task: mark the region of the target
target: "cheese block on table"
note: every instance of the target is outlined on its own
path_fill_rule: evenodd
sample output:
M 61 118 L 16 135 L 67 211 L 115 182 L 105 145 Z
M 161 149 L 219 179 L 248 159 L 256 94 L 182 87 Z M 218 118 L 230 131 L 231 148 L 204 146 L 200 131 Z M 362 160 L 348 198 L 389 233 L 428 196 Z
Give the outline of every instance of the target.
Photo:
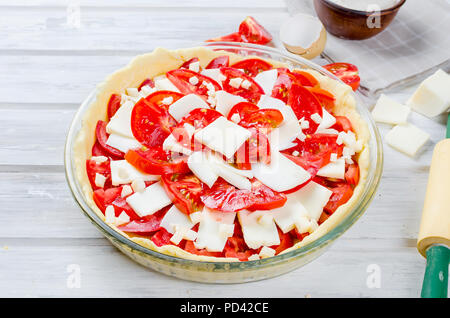
M 410 112 L 410 108 L 395 101 L 386 96 L 387 95 L 382 94 L 378 100 L 373 110 L 372 111 L 372 115 L 375 121 L 390 124 L 406 124 L 408 116 Z
M 428 133 L 411 124 L 405 125 L 398 125 L 391 129 L 387 134 L 385 138 L 387 143 L 392 147 L 412 157 L 416 155 L 419 150 L 423 147 L 430 137 Z

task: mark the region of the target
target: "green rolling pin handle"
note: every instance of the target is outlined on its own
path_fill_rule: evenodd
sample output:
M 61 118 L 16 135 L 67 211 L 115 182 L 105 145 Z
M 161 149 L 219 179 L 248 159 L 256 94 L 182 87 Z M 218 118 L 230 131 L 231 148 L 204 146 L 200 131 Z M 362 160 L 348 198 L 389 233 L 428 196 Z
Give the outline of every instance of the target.
M 427 263 L 422 287 L 421 298 L 447 298 L 448 282 L 448 271 L 450 259 L 450 250 L 448 247 L 441 245 L 432 245 L 426 250 Z

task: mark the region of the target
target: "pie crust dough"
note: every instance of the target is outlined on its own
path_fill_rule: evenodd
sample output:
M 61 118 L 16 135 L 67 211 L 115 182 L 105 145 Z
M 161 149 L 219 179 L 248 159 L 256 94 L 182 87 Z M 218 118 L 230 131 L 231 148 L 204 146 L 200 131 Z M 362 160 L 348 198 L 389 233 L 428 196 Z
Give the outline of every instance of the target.
M 166 72 L 179 67 L 182 63 L 194 57 L 199 57 L 201 67 L 205 67 L 213 58 L 224 55 L 229 55 L 231 64 L 241 60 L 255 57 L 253 56 L 243 56 L 225 51 L 215 51 L 202 47 L 197 47 L 170 51 L 162 48 L 157 48 L 153 52 L 137 56 L 126 66 L 107 77 L 105 81 L 98 85 L 96 98 L 87 111 L 82 121 L 82 126 L 76 137 L 74 145 L 76 177 L 81 186 L 87 204 L 104 220 L 104 216 L 92 199 L 93 192 L 86 173 L 86 159 L 90 159 L 92 147 L 95 141 L 95 127 L 98 120 L 107 120 L 107 104 L 111 94 L 116 93 L 125 93 L 125 89 L 131 87 L 138 87 L 145 78 L 153 78 Z M 359 155 L 358 162 L 360 170 L 360 183 L 355 187 L 353 195 L 347 203 L 339 207 L 318 229 L 290 248 L 285 250 L 282 254 L 306 245 L 324 235 L 339 223 L 352 209 L 362 194 L 363 188 L 367 178 L 370 163 L 368 141 L 370 136 L 367 124 L 362 120 L 355 107 L 355 100 L 350 86 L 341 83 L 312 70 L 308 70 L 319 82 L 321 87 L 334 95 L 336 99 L 334 113 L 348 117 L 352 124 L 358 140 L 362 140 L 363 148 Z M 187 252 L 176 246 L 170 245 L 158 247 L 149 239 L 137 236 L 131 236 L 121 231 L 117 227 L 109 225 L 115 230 L 132 241 L 145 247 L 161 253 L 187 259 L 200 261 L 219 262 L 240 261 L 235 258 L 221 258 L 195 255 Z M 287 63 L 266 59 L 275 67 L 288 67 Z

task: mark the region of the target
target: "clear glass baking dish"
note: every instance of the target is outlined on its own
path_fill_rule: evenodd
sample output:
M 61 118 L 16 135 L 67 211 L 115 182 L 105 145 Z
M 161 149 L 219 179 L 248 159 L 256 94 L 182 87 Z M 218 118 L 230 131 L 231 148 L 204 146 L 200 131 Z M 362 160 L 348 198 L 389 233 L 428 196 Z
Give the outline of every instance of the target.
M 187 280 L 212 283 L 239 283 L 253 281 L 277 276 L 302 266 L 311 261 L 323 253 L 329 245 L 351 227 L 365 211 L 374 196 L 382 174 L 383 156 L 381 138 L 374 122 L 360 95 L 356 92 L 357 109 L 363 119 L 367 123 L 370 133 L 370 165 L 368 177 L 363 192 L 358 201 L 344 219 L 326 234 L 309 244 L 284 254 L 260 260 L 243 262 L 209 262 L 189 260 L 160 253 L 135 243 L 108 226 L 88 205 L 75 174 L 74 157 L 73 147 L 75 138 L 81 127 L 82 120 L 87 110 L 96 97 L 96 90 L 94 90 L 81 105 L 73 120 L 68 133 L 65 148 L 65 167 L 66 177 L 73 196 L 83 212 L 108 240 L 127 256 L 146 267 L 168 275 Z M 216 50 L 223 50 L 244 55 L 254 55 L 287 63 L 297 68 L 310 68 L 336 80 L 336 77 L 321 67 L 307 60 L 295 55 L 265 46 L 225 42 L 203 44 L 209 48 Z

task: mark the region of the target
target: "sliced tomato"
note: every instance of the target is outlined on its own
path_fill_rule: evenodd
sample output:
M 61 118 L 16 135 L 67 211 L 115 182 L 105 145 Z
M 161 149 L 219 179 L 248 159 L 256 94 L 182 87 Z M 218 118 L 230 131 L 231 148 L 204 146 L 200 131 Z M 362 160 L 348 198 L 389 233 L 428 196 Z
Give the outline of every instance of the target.
M 242 127 L 249 128 L 264 129 L 267 133 L 271 130 L 278 127 L 282 123 L 284 118 L 282 114 L 279 110 L 275 109 L 261 109 L 257 111 L 247 115 L 243 117 L 239 123 Z
M 278 228 L 278 232 L 280 240 L 280 244 L 277 246 L 272 246 L 271 248 L 275 249 L 275 254 L 277 255 L 283 251 L 293 246 L 294 244 L 293 238 L 291 237 L 290 232 L 286 233 L 284 233 L 279 229 Z
M 323 112 L 322 107 L 318 99 L 306 88 L 297 84 L 293 84 L 290 90 L 288 100 L 288 105 L 290 105 L 298 119 L 304 118 L 309 121 L 309 128 L 303 130 L 303 134 L 313 134 L 317 129 L 319 125 L 311 119 L 311 115 L 317 113 L 321 117 L 323 116 Z
M 96 141 L 93 146 L 92 149 L 92 156 L 101 156 L 110 157 L 110 154 L 103 149 L 100 145 L 98 141 Z
M 235 32 L 224 36 L 213 38 L 206 40 L 206 42 L 245 42 L 242 37 L 242 36 L 239 32 Z
M 235 155 L 235 163 L 238 169 L 247 170 L 251 170 L 251 163 L 262 162 L 268 165 L 270 162 L 271 155 L 270 144 L 268 138 L 265 134 L 258 130 L 254 129 L 250 129 L 252 134 L 250 138 L 238 149 Z
M 250 190 L 243 190 L 237 189 L 233 186 L 229 184 L 223 179 L 219 178 L 216 182 L 211 189 L 205 189 L 204 193 L 201 197 L 202 202 L 210 209 L 218 210 L 224 212 L 234 212 L 242 210 L 252 206 L 254 202 L 254 198 Z
M 217 111 L 213 109 L 202 108 L 198 108 L 193 110 L 187 115 L 180 120 L 180 127 L 186 123 L 190 124 L 190 125 L 194 126 L 195 129 L 200 129 L 205 127 L 214 121 L 218 118 L 222 116 L 222 114 Z
M 170 206 L 158 211 L 151 215 L 136 219 L 132 219 L 132 221 L 126 224 L 117 227 L 121 230 L 125 232 L 138 234 L 142 235 L 145 234 L 149 234 L 153 232 L 157 231 L 161 229 L 160 225 L 163 218 L 166 213 L 170 207 Z
M 116 187 L 114 188 L 110 188 L 105 190 L 103 189 L 98 189 L 93 192 L 93 199 L 96 204 L 100 210 L 104 213 L 105 213 L 106 207 L 112 204 L 112 203 L 117 197 L 121 195 L 122 187 Z
M 317 86 L 313 87 L 308 88 L 311 93 L 318 99 L 321 104 L 328 112 L 332 112 L 334 108 L 335 99 L 334 95 L 327 91 L 322 89 Z
M 207 66 L 206 65 L 206 69 L 213 69 L 223 67 L 228 67 L 229 65 L 229 56 L 227 55 L 223 55 L 225 56 L 220 56 L 211 60 Z
M 351 186 L 349 184 L 345 183 L 338 183 L 334 186 L 329 188 L 333 193 L 330 198 L 330 199 L 324 208 L 324 209 L 327 213 L 332 214 L 336 211 L 338 207 L 344 204 L 350 199 L 353 194 L 353 190 Z
M 331 63 L 333 64 L 324 65 L 323 67 L 335 75 L 348 85 L 355 91 L 357 90 L 360 84 L 360 79 L 358 69 L 355 65 L 348 63 Z
M 117 149 L 108 145 L 107 146 L 108 135 L 106 131 L 106 122 L 100 120 L 97 122 L 96 129 L 96 134 L 97 140 L 100 146 L 105 152 L 109 154 L 108 156 L 111 156 L 117 159 L 118 158 L 123 158 L 124 154 L 124 153 Z
M 166 97 L 171 97 L 180 99 L 182 95 L 177 93 L 164 91 L 159 91 L 139 100 L 134 107 L 131 116 L 131 129 L 135 138 L 142 144 L 148 147 L 160 146 L 170 133 L 173 126 L 174 128 L 177 124 L 176 120 L 170 115 L 167 109 L 168 107 L 162 104 L 162 100 Z
M 339 131 L 345 131 L 343 132 L 353 131 L 352 125 L 350 121 L 347 117 L 343 116 L 335 116 L 336 120 L 336 122 L 331 128 L 335 129 Z
M 197 255 L 203 256 L 218 257 L 222 257 L 223 253 L 221 252 L 209 252 L 205 249 L 197 249 L 192 241 L 186 241 L 184 248 L 184 250 L 192 254 Z
M 254 202 L 251 207 L 248 208 L 251 210 L 270 210 L 281 207 L 286 203 L 287 199 L 286 195 L 282 193 L 277 192 L 269 188 L 263 184 L 255 178 L 251 181 L 252 183 L 252 193 L 254 197 Z
M 226 76 L 226 80 L 223 82 L 223 86 L 224 90 L 231 94 L 238 95 L 248 100 L 249 102 L 256 103 L 264 92 L 262 88 L 249 76 L 243 72 L 237 69 L 229 67 L 222 67 L 221 72 Z M 246 89 L 242 87 L 236 88 L 230 85 L 229 83 L 232 78 L 241 78 L 250 82 L 251 83 L 250 88 Z
M 186 69 L 176 69 L 166 73 L 167 78 L 179 89 L 181 93 L 185 94 L 189 94 L 194 93 L 207 100 L 208 94 L 208 87 L 204 84 L 207 83 L 213 86 L 216 91 L 221 90 L 221 86 L 213 79 L 196 72 Z M 198 79 L 198 83 L 195 85 L 191 84 L 189 80 L 191 77 L 195 77 Z
M 109 118 L 113 117 L 117 110 L 120 108 L 121 104 L 121 95 L 117 94 L 112 94 L 108 102 L 107 109 L 108 118 L 111 119 Z
M 296 81 L 303 86 L 313 87 L 319 84 L 317 80 L 314 76 L 309 73 L 305 71 L 297 70 L 293 70 L 290 74 L 295 77 Z
M 248 59 L 242 60 L 231 65 L 232 68 L 234 68 L 242 70 L 248 75 L 253 77 L 260 73 L 261 72 L 269 70 L 273 68 L 272 64 L 269 63 L 263 60 L 255 58 L 251 58 L 253 59 Z
M 203 192 L 203 183 L 194 175 L 190 174 L 186 175 L 173 174 L 171 175 L 165 175 L 161 177 L 162 183 L 167 194 L 178 209 L 185 214 L 190 214 L 199 211 L 203 208 L 203 204 L 201 200 L 201 196 Z
M 355 163 L 353 164 L 348 165 L 345 174 L 345 179 L 348 184 L 354 188 L 358 183 L 360 178 L 360 175 L 359 168 L 358 164 Z
M 140 218 L 128 204 L 126 201 L 126 198 L 121 197 L 123 196 L 118 196 L 112 203 L 113 206 L 115 210 L 115 214 L 117 218 L 122 212 L 125 212 L 130 218 L 130 220 L 135 220 L 140 219 Z
M 97 173 L 102 175 L 106 177 L 105 185 L 104 188 L 112 187 L 111 186 L 111 180 L 110 161 L 108 160 L 104 162 L 100 163 L 95 162 L 97 161 L 91 160 L 86 160 L 86 170 L 88 177 L 89 180 L 93 189 L 98 189 L 100 188 L 95 185 L 95 177 Z
M 323 212 L 319 218 L 319 220 L 317 221 L 319 225 L 320 225 L 326 221 L 330 216 L 330 215 L 325 212 Z
M 249 249 L 244 240 L 243 237 L 240 237 L 235 236 L 228 238 L 228 239 L 224 248 L 224 256 L 228 258 L 236 258 L 240 260 L 241 261 L 247 261 L 250 256 L 256 253 L 254 250 Z
M 281 100 L 287 104 L 290 89 L 292 85 L 295 80 L 294 79 L 290 74 L 288 70 L 284 71 L 284 69 L 278 69 L 278 76 L 276 81 L 272 90 L 272 97 L 277 98 Z
M 248 15 L 239 27 L 239 32 L 246 40 L 246 41 L 250 43 L 261 44 L 263 45 L 269 43 L 272 39 L 271 34 L 252 17 Z
M 172 236 L 173 235 L 166 230 L 167 229 L 161 228 L 151 237 L 151 239 L 156 245 L 160 247 L 166 245 L 173 245 L 170 240 L 170 239 Z
M 229 112 L 227 118 L 228 120 L 232 120 L 233 115 L 237 114 L 240 118 L 241 119 L 250 114 L 258 111 L 259 107 L 253 103 L 247 102 L 240 102 L 233 106 Z
M 184 96 L 184 94 L 172 91 L 160 90 L 162 91 L 157 91 L 151 94 L 145 98 L 146 101 L 151 104 L 155 106 L 157 106 L 161 108 L 168 109 L 169 105 L 168 105 L 162 102 L 167 98 L 172 98 L 172 103 L 178 100 Z
M 148 78 L 146 79 L 139 85 L 138 89 L 139 91 L 141 90 L 143 86 L 151 86 L 149 87 L 154 88 L 155 86 L 154 81 L 151 79 Z
M 190 59 L 182 64 L 180 67 L 181 68 L 189 69 L 190 64 L 194 63 L 199 61 L 198 57 L 194 57 Z
M 187 156 L 172 156 L 171 153 L 165 151 L 160 147 L 155 147 L 145 150 L 129 150 L 125 156 L 125 160 L 126 160 L 137 169 L 148 174 L 159 175 L 178 173 L 186 173 L 190 171 L 187 162 Z

